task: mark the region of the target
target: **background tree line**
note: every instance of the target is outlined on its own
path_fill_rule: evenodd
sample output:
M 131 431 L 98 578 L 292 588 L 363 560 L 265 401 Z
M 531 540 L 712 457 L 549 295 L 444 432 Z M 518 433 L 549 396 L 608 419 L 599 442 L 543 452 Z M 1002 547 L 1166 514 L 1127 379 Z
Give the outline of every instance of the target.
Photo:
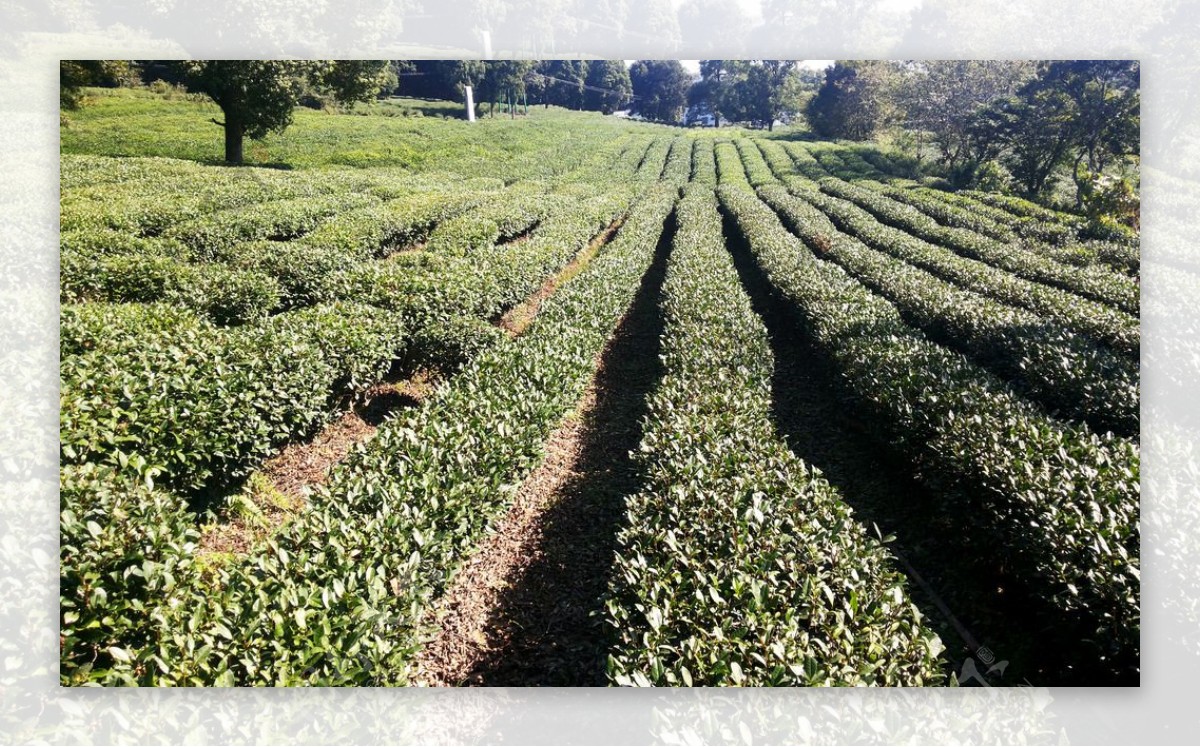
M 1140 64 L 1133 60 L 1021 61 L 954 60 L 950 61 L 839 61 L 825 71 L 824 80 L 805 110 L 811 128 L 822 137 L 858 140 L 887 137 L 910 151 L 918 161 L 930 160 L 957 186 L 976 185 L 992 189 L 1007 188 L 1033 198 L 1046 198 L 1058 176 L 1069 177 L 1075 188 L 1075 207 L 1087 209 L 1089 201 L 1111 201 L 1132 190 L 1130 184 L 1105 172 L 1140 151 Z
M 480 113 L 495 116 L 497 109 L 511 117 L 538 105 L 611 113 L 624 109 L 647 120 L 675 124 L 739 124 L 772 130 L 778 122 L 805 124 L 820 137 L 856 140 L 885 139 L 910 153 L 919 168 L 942 174 L 956 185 L 1008 190 L 1043 199 L 1064 179 L 1073 183 L 1075 208 L 1087 209 L 1092 202 L 1108 211 L 1134 191 L 1128 180 L 1113 177 L 1114 168 L 1140 152 L 1140 67 L 1137 61 L 1107 60 L 1053 61 L 839 61 L 822 71 L 807 70 L 794 60 L 700 60 L 698 77 L 674 60 L 638 60 L 628 67 L 623 60 L 226 61 L 65 61 L 61 63 L 61 103 L 64 108 L 78 107 L 83 85 L 123 85 L 160 79 L 209 96 L 222 110 L 226 160 L 240 163 L 244 137 L 260 138 L 289 126 L 294 106 L 340 107 L 381 96 L 399 95 L 462 101 L 469 85 Z

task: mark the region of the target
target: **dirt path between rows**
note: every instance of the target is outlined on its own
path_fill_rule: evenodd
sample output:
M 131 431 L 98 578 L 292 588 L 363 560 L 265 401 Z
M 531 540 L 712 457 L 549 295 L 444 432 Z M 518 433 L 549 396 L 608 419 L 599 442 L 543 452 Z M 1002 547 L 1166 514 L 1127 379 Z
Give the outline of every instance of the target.
M 515 337 L 523 333 L 533 322 L 543 302 L 552 295 L 558 287 L 580 273 L 587 265 L 612 238 L 624 223 L 626 217 L 622 216 L 614 221 L 606 228 L 598 234 L 562 269 L 545 280 L 540 288 L 524 300 L 503 313 L 494 323 L 511 337 Z
M 250 478 L 251 491 L 233 499 L 222 520 L 207 525 L 203 530 L 199 549 L 202 554 L 244 553 L 303 508 L 309 495 L 326 481 L 332 469 L 347 456 L 355 446 L 372 438 L 380 424 L 391 414 L 420 404 L 434 388 L 436 373 L 428 371 L 419 371 L 403 378 L 388 378 L 372 386 L 352 406 L 310 438 L 285 445 L 279 453 L 265 462 Z M 520 335 L 532 324 L 544 301 L 562 284 L 577 275 L 615 235 L 626 219 L 621 216 L 598 234 L 561 270 L 547 278 L 539 289 L 494 322 L 512 337 Z M 423 250 L 423 241 L 392 253 L 388 258 Z M 529 240 L 533 229 L 511 239 L 515 244 Z
M 237 497 L 241 510 L 229 513 L 223 521 L 205 527 L 199 546 L 200 553 L 246 553 L 258 542 L 302 509 L 313 490 L 325 483 L 333 467 L 345 458 L 355 446 L 372 438 L 382 422 L 396 412 L 419 405 L 434 387 L 435 377 L 431 372 L 421 371 L 404 378 L 385 379 L 369 388 L 353 406 L 308 439 L 287 444 L 280 452 L 265 462 L 251 477 L 249 495 Z
M 548 440 L 545 462 L 522 484 L 511 508 L 460 571 L 446 594 L 430 609 L 425 624 L 439 631 L 418 656 L 418 682 L 427 685 L 538 685 L 575 686 L 604 685 L 608 638 L 601 614 L 619 531 L 625 516 L 624 497 L 641 484 L 631 454 L 640 441 L 647 396 L 662 374 L 658 356 L 662 322 L 659 306 L 673 217 L 635 300 L 599 358 L 596 374 L 574 413 Z

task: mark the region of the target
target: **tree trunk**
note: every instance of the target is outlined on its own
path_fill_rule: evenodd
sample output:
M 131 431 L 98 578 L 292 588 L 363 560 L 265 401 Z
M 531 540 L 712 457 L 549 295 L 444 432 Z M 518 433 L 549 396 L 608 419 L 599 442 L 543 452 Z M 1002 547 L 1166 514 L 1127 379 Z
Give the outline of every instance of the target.
M 1072 177 L 1076 187 L 1075 206 L 1076 210 L 1081 210 L 1083 205 L 1083 195 L 1085 188 L 1085 179 L 1081 177 L 1080 172 L 1081 164 L 1086 153 L 1082 148 L 1075 160 L 1072 170 Z
M 227 116 L 224 124 L 225 146 L 225 162 L 232 164 L 242 164 L 244 155 L 244 124 L 231 119 Z

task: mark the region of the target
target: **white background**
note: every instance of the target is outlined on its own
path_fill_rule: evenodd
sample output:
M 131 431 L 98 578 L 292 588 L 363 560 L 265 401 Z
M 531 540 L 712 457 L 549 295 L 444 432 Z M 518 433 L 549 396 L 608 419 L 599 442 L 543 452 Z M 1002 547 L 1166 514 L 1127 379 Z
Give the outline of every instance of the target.
M 1196 215 L 1200 210 L 1200 67 L 1196 5 L 1187 2 L 1019 0 L 737 0 L 765 26 L 736 33 L 722 24 L 683 35 L 672 24 L 671 1 L 609 0 L 607 17 L 574 0 L 491 0 L 485 3 L 402 0 L 242 0 L 125 0 L 121 2 L 0 0 L 0 470 L 0 741 L 204 743 L 509 742 L 527 743 L 730 742 L 1200 742 L 1195 676 L 1200 673 L 1200 499 L 1195 424 L 1200 420 L 1200 286 L 1173 284 L 1155 270 L 1157 256 L 1191 257 L 1200 265 Z M 58 689 L 57 667 L 57 256 L 58 149 L 57 74 L 59 58 L 252 57 L 282 56 L 383 58 L 484 56 L 484 29 L 495 55 L 687 58 L 749 56 L 788 58 L 1139 58 L 1143 64 L 1143 675 L 1140 690 L 980 689 L 921 691 L 233 691 L 111 691 Z

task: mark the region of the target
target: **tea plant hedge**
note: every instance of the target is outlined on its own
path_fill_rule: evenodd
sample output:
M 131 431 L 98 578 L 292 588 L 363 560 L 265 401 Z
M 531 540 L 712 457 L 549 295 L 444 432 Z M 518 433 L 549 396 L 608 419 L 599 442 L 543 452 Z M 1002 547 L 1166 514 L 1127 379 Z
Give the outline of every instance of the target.
M 721 218 L 711 188 L 695 188 L 677 208 L 678 225 L 664 288 L 663 377 L 650 399 L 638 459 L 646 480 L 643 490 L 627 499 L 627 523 L 619 537 L 613 587 L 606 614 L 617 640 L 608 661 L 608 676 L 618 685 L 919 685 L 940 683 L 940 640 L 923 623 L 885 549 L 857 522 L 834 488 L 790 451 L 773 430 L 770 417 L 773 361 L 764 325 L 754 313 L 723 243 Z
M 754 256 L 779 294 L 793 305 L 864 410 L 947 500 L 964 501 L 990 518 L 1005 540 L 1011 562 L 1060 614 L 1088 631 L 1100 657 L 1126 667 L 1137 646 L 1140 612 L 1138 447 L 1128 440 L 1095 434 L 1055 421 L 1014 395 L 1004 384 L 964 358 L 934 344 L 904 322 L 894 306 L 869 291 L 835 265 L 817 259 L 754 194 L 739 189 L 721 187 L 721 202 L 745 237 Z

